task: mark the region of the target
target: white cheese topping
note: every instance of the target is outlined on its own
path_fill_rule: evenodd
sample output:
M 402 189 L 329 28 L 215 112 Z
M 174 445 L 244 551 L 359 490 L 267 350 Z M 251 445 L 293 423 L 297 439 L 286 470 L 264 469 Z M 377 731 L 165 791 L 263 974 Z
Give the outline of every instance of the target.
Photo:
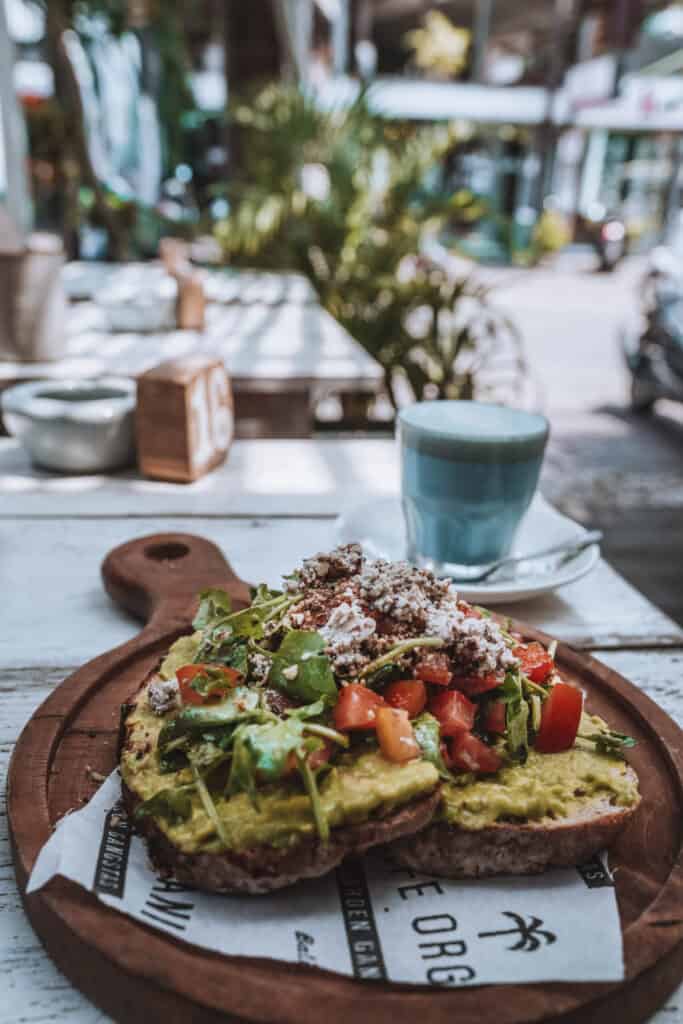
M 345 601 L 333 609 L 327 621 L 319 630 L 330 648 L 349 646 L 353 642 L 365 640 L 375 632 L 376 624 L 374 619 L 364 614 L 363 610 L 357 601 Z
M 180 696 L 178 680 L 174 677 L 169 680 L 159 680 L 151 683 L 148 689 L 148 703 L 154 714 L 161 716 L 175 709 L 180 706 Z

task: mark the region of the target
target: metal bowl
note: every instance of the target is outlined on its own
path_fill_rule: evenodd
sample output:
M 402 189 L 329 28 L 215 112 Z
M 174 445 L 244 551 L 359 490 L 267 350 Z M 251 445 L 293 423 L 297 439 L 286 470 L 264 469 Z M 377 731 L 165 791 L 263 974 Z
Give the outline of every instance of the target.
M 91 380 L 36 381 L 15 386 L 0 394 L 0 405 L 7 430 L 22 442 L 38 466 L 64 473 L 96 473 L 126 466 L 133 462 L 135 454 L 134 415 L 136 400 L 136 384 L 130 380 L 115 378 L 100 378 Z

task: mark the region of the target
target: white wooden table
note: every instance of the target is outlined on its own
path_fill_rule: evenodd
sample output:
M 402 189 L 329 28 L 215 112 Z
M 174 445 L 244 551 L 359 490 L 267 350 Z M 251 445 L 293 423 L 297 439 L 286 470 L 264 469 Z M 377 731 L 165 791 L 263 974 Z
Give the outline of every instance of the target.
M 284 436 L 309 436 L 312 405 L 331 394 L 360 392 L 374 394 L 381 388 L 384 378 L 383 369 L 335 319 L 320 306 L 308 282 L 296 275 L 260 274 L 237 272 L 228 276 L 213 274 L 208 296 L 218 300 L 207 303 L 205 331 L 175 330 L 153 333 L 109 332 L 105 311 L 93 301 L 78 302 L 69 308 L 65 356 L 54 363 L 24 363 L 0 362 L 0 388 L 21 380 L 61 377 L 85 378 L 102 375 L 137 376 L 163 360 L 200 352 L 223 359 L 236 395 L 236 413 L 239 421 L 271 420 L 271 430 Z M 91 269 L 105 279 L 118 265 L 103 264 Z M 257 429 L 244 422 L 238 424 L 246 435 Z M 141 277 L 148 265 L 140 264 Z
M 235 444 L 229 462 L 213 475 L 188 486 L 158 484 L 138 479 L 132 472 L 114 477 L 63 478 L 35 471 L 14 441 L 0 438 L 0 587 L 3 595 L 0 637 L 0 774 L 4 775 L 13 743 L 33 710 L 66 675 L 85 661 L 133 636 L 140 626 L 110 603 L 99 584 L 99 564 L 110 547 L 139 535 L 166 530 L 200 533 L 219 544 L 243 578 L 273 582 L 305 555 L 335 543 L 334 516 L 355 500 L 395 493 L 397 486 L 395 448 L 388 441 L 246 441 Z M 591 575 L 552 596 L 509 607 L 510 612 L 598 656 L 639 685 L 673 717 L 683 724 L 683 631 L 603 562 Z M 106 1020 L 54 968 L 24 917 L 15 885 L 4 816 L 0 820 L 0 993 L 0 1024 L 52 1021 L 85 1024 Z M 658 1024 L 683 1024 L 683 990 L 679 990 L 655 1019 Z

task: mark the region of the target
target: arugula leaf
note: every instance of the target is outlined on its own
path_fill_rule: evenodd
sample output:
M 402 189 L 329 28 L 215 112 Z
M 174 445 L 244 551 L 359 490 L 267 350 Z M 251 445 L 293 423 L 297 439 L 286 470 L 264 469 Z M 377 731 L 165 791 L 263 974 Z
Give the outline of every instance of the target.
M 588 734 L 579 733 L 580 738 L 594 744 L 596 751 L 605 755 L 623 759 L 624 755 L 623 750 L 636 747 L 636 742 L 633 738 L 623 734 L 611 731 Z
M 267 781 L 275 781 L 285 773 L 291 753 L 301 747 L 303 740 L 303 723 L 295 718 L 260 724 L 247 724 L 239 726 L 234 735 L 233 754 L 230 776 L 228 782 L 228 791 L 231 795 L 244 790 L 249 794 L 255 806 L 257 806 L 257 775 Z
M 330 833 L 330 826 L 323 807 L 318 787 L 315 773 L 310 766 L 307 758 L 297 751 L 297 765 L 310 801 L 312 811 L 319 837 L 322 842 L 328 842 Z
M 304 720 L 316 718 L 323 714 L 327 706 L 327 702 L 321 698 L 315 702 L 285 710 L 288 717 Z
M 206 697 L 218 691 L 224 693 L 231 684 L 219 667 L 206 666 L 206 668 L 195 676 L 190 683 L 190 688 L 202 696 Z
M 188 763 L 187 752 L 187 737 L 182 737 L 163 748 L 158 747 L 158 758 L 159 768 L 162 774 L 166 774 L 178 771 L 185 767 Z
M 401 641 L 382 656 L 369 663 L 362 671 L 359 676 L 363 677 L 373 675 L 381 669 L 397 660 L 405 653 L 410 650 L 421 647 L 432 647 L 439 648 L 444 646 L 444 641 L 437 637 L 418 637 L 416 638 L 409 638 Z
M 190 792 L 194 787 L 188 786 L 180 788 L 169 788 L 161 790 L 138 806 L 134 814 L 134 818 L 143 818 L 147 816 L 154 816 L 163 818 L 171 824 L 176 824 L 186 820 L 191 816 L 192 806 Z
M 390 682 L 401 679 L 405 676 L 405 670 L 400 667 L 401 666 L 394 662 L 389 664 L 384 665 L 375 671 L 364 677 L 364 684 L 371 689 L 381 689 Z
M 528 729 L 530 710 L 524 695 L 523 682 L 519 672 L 507 672 L 501 688 L 501 699 L 506 703 L 506 743 L 509 753 L 517 760 L 523 763 L 527 760 L 529 746 Z
M 198 610 L 192 624 L 195 630 L 203 629 L 215 625 L 230 614 L 232 610 L 232 603 L 230 597 L 225 590 L 217 588 L 204 590 L 200 594 L 200 601 Z
M 271 589 L 265 584 L 260 584 L 255 588 L 250 588 L 252 605 L 259 605 L 272 602 L 276 598 L 284 597 L 283 591 L 275 589 Z
M 437 719 L 426 711 L 412 722 L 415 738 L 422 751 L 424 759 L 432 763 L 437 768 L 440 778 L 447 781 L 452 780 L 452 776 L 445 764 L 441 751 L 440 725 Z
M 301 745 L 303 737 L 303 724 L 294 718 L 270 723 L 249 725 L 244 727 L 242 741 L 246 743 L 251 752 L 255 769 L 262 777 L 270 781 L 280 778 L 285 771 L 289 754 Z
M 316 631 L 304 630 L 290 630 L 284 638 L 276 654 L 292 661 L 301 661 L 321 653 L 327 645 L 324 637 Z
M 234 736 L 233 753 L 230 772 L 227 787 L 227 794 L 232 795 L 241 792 L 247 793 L 254 807 L 258 810 L 259 806 L 252 752 L 244 737 L 243 731 L 247 726 L 241 726 L 236 729 Z
M 164 748 L 172 741 L 188 733 L 203 732 L 211 729 L 233 724 L 261 715 L 259 692 L 253 688 L 238 685 L 221 703 L 185 707 L 178 715 L 164 726 L 159 734 L 158 745 L 160 750 Z
M 206 772 L 216 767 L 229 757 L 229 753 L 225 749 L 214 742 L 215 738 L 209 739 L 205 737 L 201 743 L 192 747 L 187 753 L 187 757 L 192 767 L 204 772 Z
M 195 779 L 196 788 L 205 811 L 215 828 L 217 834 L 224 845 L 229 846 L 229 837 L 226 833 L 214 802 L 203 779 L 197 766 L 193 763 L 192 768 Z
M 268 684 L 275 687 L 293 698 L 313 703 L 322 697 L 336 700 L 337 688 L 329 659 L 321 653 L 325 646 L 325 639 L 316 631 L 291 630 L 285 637 L 279 649 L 272 657 L 272 663 L 268 677 Z

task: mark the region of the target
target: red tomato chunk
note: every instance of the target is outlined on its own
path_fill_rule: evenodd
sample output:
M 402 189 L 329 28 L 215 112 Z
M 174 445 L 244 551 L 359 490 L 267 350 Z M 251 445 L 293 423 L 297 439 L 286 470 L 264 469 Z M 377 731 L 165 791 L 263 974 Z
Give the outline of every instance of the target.
M 415 738 L 412 726 L 406 711 L 402 709 L 387 707 L 379 707 L 376 713 L 376 720 L 377 736 L 381 752 L 390 761 L 399 763 L 414 759 L 420 755 L 420 748 Z
M 401 708 L 407 711 L 410 718 L 415 717 L 421 713 L 427 703 L 426 685 L 420 680 L 401 680 L 389 684 L 384 691 L 384 698 L 387 704 L 396 708 Z
M 415 676 L 422 681 L 436 685 L 448 686 L 452 678 L 452 673 L 448 657 L 444 654 L 434 653 L 425 656 L 415 667 Z
M 536 749 L 543 753 L 557 753 L 571 748 L 575 740 L 579 727 L 583 705 L 583 694 L 578 688 L 560 681 L 550 689 L 548 698 L 543 703 L 540 728 L 535 743 Z
M 429 702 L 429 711 L 439 720 L 441 736 L 455 736 L 462 732 L 467 732 L 471 730 L 474 724 L 476 707 L 470 700 L 457 690 L 450 690 L 435 695 Z
M 341 689 L 338 700 L 334 710 L 334 720 L 336 728 L 343 731 L 348 730 L 371 730 L 375 728 L 376 722 L 376 711 L 378 707 L 386 706 L 383 697 L 361 684 L 351 683 Z
M 464 771 L 487 774 L 496 772 L 501 766 L 502 762 L 496 751 L 491 748 L 471 733 L 460 734 L 452 739 L 450 750 L 452 767 Z
M 200 705 L 221 699 L 230 689 L 234 688 L 241 677 L 241 673 L 227 666 L 200 664 L 189 664 L 178 669 L 176 673 L 180 691 L 181 699 L 184 704 Z M 192 688 L 192 682 L 196 677 L 209 671 L 214 675 L 219 674 L 221 678 L 209 694 L 203 695 Z
M 486 711 L 485 726 L 488 732 L 504 735 L 506 730 L 506 706 L 504 702 L 499 700 L 490 702 Z
M 482 694 L 491 690 L 502 684 L 503 680 L 496 675 L 490 674 L 483 676 L 457 676 L 453 678 L 453 685 L 468 696 L 476 696 Z
M 554 660 L 542 645 L 537 642 L 532 642 L 524 646 L 518 646 L 512 649 L 512 655 L 520 661 L 522 672 L 532 681 L 538 683 L 544 682 L 554 669 Z

